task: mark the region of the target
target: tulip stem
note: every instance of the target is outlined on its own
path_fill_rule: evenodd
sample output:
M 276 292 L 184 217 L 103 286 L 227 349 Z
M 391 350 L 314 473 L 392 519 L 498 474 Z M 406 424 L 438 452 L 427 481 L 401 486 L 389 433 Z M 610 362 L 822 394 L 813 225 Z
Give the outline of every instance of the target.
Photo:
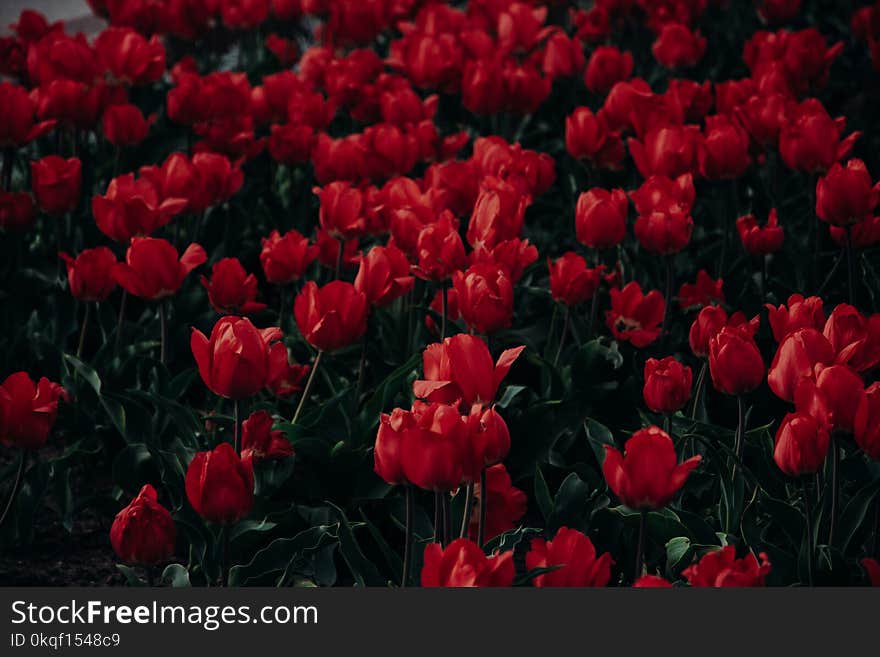
M 160 300 L 159 305 L 160 335 L 160 361 L 163 365 L 167 363 L 167 325 L 166 304 L 165 300 Z
M 434 521 L 433 519 L 434 532 L 432 542 L 437 543 L 441 543 L 441 518 L 440 520 L 441 506 L 440 493 L 435 491 L 434 496 Z
M 855 305 L 854 285 L 855 275 L 855 271 L 854 252 L 852 240 L 852 227 L 848 225 L 845 229 L 845 249 L 847 265 L 847 291 L 848 295 L 847 299 L 848 303 Z
M 20 450 L 16 473 L 7 503 L 0 518 L 0 528 L 2 528 L 12 508 L 21 486 L 26 463 L 26 454 L 24 449 Z
M 442 516 L 443 538 L 442 544 L 444 547 L 448 545 L 450 537 L 450 529 L 451 521 L 450 516 L 449 501 L 450 499 L 448 493 L 442 491 L 441 496 L 441 510 Z
M 474 481 L 469 481 L 465 487 L 465 497 L 463 514 L 460 528 L 459 537 L 464 538 L 468 536 L 468 529 L 470 524 L 471 508 L 473 504 L 474 490 Z
M 732 471 L 732 480 L 735 479 L 739 462 L 742 461 L 744 442 L 745 424 L 745 407 L 742 395 L 737 395 L 737 424 L 734 447 L 735 459 Z
M 662 324 L 662 330 L 665 334 L 668 329 L 668 323 L 672 298 L 672 294 L 674 274 L 674 264 L 672 254 L 665 257 L 665 299 L 664 312 Z
M 487 510 L 486 472 L 486 468 L 482 468 L 480 475 L 480 509 L 478 527 L 477 543 L 482 548 L 485 537 L 485 530 Z
M 565 345 L 565 341 L 570 325 L 570 311 L 567 305 L 564 312 L 564 318 L 560 338 L 553 364 L 555 368 L 558 363 Z
M 85 340 L 88 330 L 91 313 L 91 303 L 87 302 L 86 301 L 84 315 L 80 332 L 76 354 L 77 359 L 81 358 L 84 347 Z
M 335 277 L 338 281 L 341 277 L 343 262 L 345 243 L 344 239 L 340 238 L 339 237 L 338 242 L 339 247 L 337 257 L 335 271 Z
M 695 420 L 697 415 L 703 390 L 705 386 L 705 380 L 708 368 L 708 360 L 703 360 L 700 371 L 698 375 L 694 396 L 692 409 L 690 419 Z
M 637 545 L 636 558 L 633 582 L 637 581 L 642 575 L 644 564 L 645 550 L 647 534 L 647 511 L 643 510 L 640 513 L 638 541 Z
M 115 342 L 115 355 L 118 357 L 121 346 L 123 326 L 127 297 L 127 291 L 123 289 L 121 297 L 120 305 L 118 314 L 116 335 Z
M 283 323 L 284 311 L 286 306 L 287 300 L 287 287 L 284 285 L 280 285 L 280 299 L 278 317 L 278 327 L 283 329 Z
M 323 350 L 319 350 L 313 364 L 306 384 L 291 423 L 295 425 L 303 409 L 306 401 L 311 391 L 315 378 L 316 373 L 318 370 L 323 353 Z
M 441 334 L 440 338 L 441 342 L 445 339 L 447 328 L 448 304 L 448 289 L 444 281 L 441 285 Z
M 405 500 L 405 541 L 403 563 L 401 582 L 401 587 L 406 588 L 409 584 L 409 576 L 413 538 L 413 521 L 414 503 L 412 485 L 408 484 L 404 484 Z
M 229 577 L 231 562 L 231 544 L 229 527 L 225 525 L 221 528 L 221 537 L 223 554 L 222 555 L 221 580 L 221 586 L 225 587 L 229 587 Z
M 593 339 L 596 329 L 596 321 L 598 316 L 599 298 L 599 289 L 597 288 L 592 297 L 590 308 L 588 331 L 588 335 Z
M 237 398 L 233 403 L 233 444 L 236 454 L 240 455 L 241 451 L 240 430 L 240 424 L 239 420 L 240 416 L 240 402 Z
M 832 436 L 831 441 L 831 480 L 830 478 L 831 494 L 830 523 L 829 528 L 828 545 L 833 547 L 836 536 L 837 530 L 839 511 L 839 501 L 840 485 L 839 481 L 840 455 L 839 445 L 836 436 Z
M 811 506 L 807 484 L 807 478 L 803 477 L 801 482 L 802 486 L 802 492 L 804 503 L 804 509 L 806 530 L 807 554 L 807 565 L 808 585 L 812 587 L 814 584 L 813 574 L 814 568 L 814 554 L 812 517 Z

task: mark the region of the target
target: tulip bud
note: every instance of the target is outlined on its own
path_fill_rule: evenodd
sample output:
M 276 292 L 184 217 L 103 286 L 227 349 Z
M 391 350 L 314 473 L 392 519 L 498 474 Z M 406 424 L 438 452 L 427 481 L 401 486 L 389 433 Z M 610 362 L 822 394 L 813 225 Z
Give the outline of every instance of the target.
M 272 231 L 268 238 L 262 239 L 262 249 L 260 255 L 260 261 L 267 280 L 271 283 L 284 285 L 292 282 L 302 277 L 308 267 L 317 257 L 317 248 L 309 243 L 308 239 L 292 228 L 282 236 L 276 231 Z
M 580 195 L 577 202 L 575 214 L 576 231 L 578 241 L 588 247 L 600 249 L 609 248 L 620 243 L 626 237 L 626 223 L 628 211 L 628 202 L 625 192 L 620 189 L 609 191 L 599 188 L 595 188 Z
M 767 379 L 769 387 L 779 398 L 790 402 L 794 400 L 796 388 L 803 378 L 812 376 L 816 364 L 830 364 L 834 358 L 834 352 L 829 342 L 821 333 L 811 328 L 801 328 L 786 336 L 779 346 L 769 369 Z
M 656 413 L 671 414 L 683 408 L 691 396 L 692 372 L 690 368 L 682 364 L 673 357 L 669 356 L 659 360 L 652 358 L 647 360 L 644 369 L 644 377 L 645 381 L 643 392 L 645 403 L 650 410 Z
M 511 326 L 513 311 L 513 285 L 503 271 L 492 265 L 486 264 L 476 264 L 464 271 L 456 271 L 453 276 L 453 285 L 458 297 L 459 311 L 463 320 L 472 329 L 483 334 L 489 334 Z
M 210 303 L 217 312 L 223 314 L 247 314 L 256 313 L 265 309 L 267 304 L 256 302 L 257 288 L 257 281 L 255 276 L 246 272 L 240 261 L 236 258 L 223 258 L 215 263 L 212 268 L 211 279 L 201 276 L 200 281 L 207 291 Z
M 116 287 L 116 281 L 113 276 L 113 270 L 117 262 L 114 253 L 107 247 L 97 247 L 92 249 L 86 249 L 78 256 L 74 258 L 63 252 L 58 255 L 66 262 L 70 292 L 73 297 L 82 301 L 104 301 Z
M 736 227 L 745 251 L 751 255 L 762 256 L 777 252 L 782 246 L 784 235 L 783 228 L 778 223 L 776 210 L 772 209 L 769 214 L 767 222 L 763 227 L 759 226 L 756 217 L 752 214 L 737 218 Z
M 697 31 L 692 31 L 686 26 L 680 23 L 668 22 L 663 27 L 658 37 L 652 45 L 652 53 L 659 63 L 668 68 L 687 68 L 695 66 L 702 58 L 706 50 L 707 40 Z
M 787 301 L 787 305 L 781 305 L 777 307 L 767 304 L 768 316 L 774 338 L 778 342 L 782 342 L 786 336 L 802 328 L 812 328 L 821 332 L 826 323 L 826 319 L 821 298 L 816 296 L 805 298 L 799 294 L 792 294 Z
M 159 503 L 157 493 L 153 486 L 146 484 L 129 504 L 116 515 L 110 530 L 110 538 L 113 549 L 122 561 L 127 563 L 151 566 L 168 560 L 174 552 L 176 537 L 176 526 L 169 511 Z
M 711 378 L 716 389 L 725 394 L 732 395 L 740 395 L 755 389 L 763 382 L 765 371 L 764 361 L 758 348 L 749 332 L 739 328 L 724 326 L 709 342 L 709 366 Z
M 186 276 L 195 268 L 204 263 L 208 259 L 204 250 L 199 244 L 190 244 L 179 260 L 177 251 L 168 241 L 155 238 L 139 237 L 133 239 L 126 253 L 126 262 L 114 265 L 113 274 L 118 284 L 132 295 L 149 300 L 158 300 L 175 294 L 180 288 Z
M 105 138 L 112 144 L 119 147 L 132 146 L 140 143 L 146 138 L 151 124 L 156 116 L 146 119 L 137 106 L 130 104 L 112 105 L 106 109 L 102 117 L 102 126 Z
M 622 52 L 617 48 L 609 46 L 600 46 L 594 50 L 587 65 L 584 81 L 587 89 L 593 93 L 603 96 L 607 94 L 616 83 L 629 79 L 633 72 L 634 62 L 630 52 Z
M 357 341 L 366 331 L 367 318 L 369 307 L 366 296 L 349 283 L 337 279 L 320 288 L 312 281 L 308 281 L 295 299 L 294 314 L 298 328 L 303 336 L 312 346 L 321 351 L 334 351 Z
M 43 377 L 36 384 L 26 372 L 17 372 L 7 377 L 0 386 L 0 444 L 30 450 L 38 449 L 44 445 L 55 423 L 57 416 L 59 399 L 69 400 L 68 394 L 62 386 Z
M 203 518 L 209 521 L 224 525 L 233 524 L 245 517 L 251 510 L 254 500 L 254 479 L 252 465 L 249 459 L 241 460 L 230 444 L 224 442 L 211 451 L 197 452 L 186 471 L 185 486 L 187 497 L 194 510 Z
M 537 587 L 604 587 L 610 582 L 612 561 L 611 554 L 607 552 L 599 556 L 590 538 L 579 531 L 564 526 L 559 528 L 551 541 L 538 538 L 532 540 L 529 552 L 526 553 L 526 567 L 528 571 L 538 568 L 558 568 L 534 578 L 533 585 Z
M 770 571 L 771 566 L 765 553 L 760 554 L 760 563 L 752 552 L 742 559 L 736 559 L 736 548 L 730 544 L 720 549 L 708 552 L 701 558 L 699 562 L 685 569 L 682 574 L 693 587 L 759 587 L 764 586 L 766 576 Z
M 284 459 L 293 456 L 294 448 L 281 430 L 272 430 L 274 421 L 268 411 L 259 411 L 252 414 L 241 424 L 241 452 L 243 460 L 251 460 L 255 463 L 265 459 Z
M 851 159 L 844 167 L 836 162 L 824 177 L 819 178 L 816 188 L 816 212 L 820 219 L 835 226 L 846 226 L 861 222 L 870 215 L 880 200 L 880 184 L 872 186 L 872 181 L 863 160 Z
M 444 548 L 438 543 L 432 543 L 427 546 L 424 553 L 424 563 L 421 575 L 421 586 L 426 587 L 507 587 L 512 586 L 515 573 L 512 551 L 504 552 L 492 557 L 486 557 L 483 549 L 468 539 L 458 538 Z
M 592 269 L 587 268 L 586 261 L 580 256 L 573 252 L 568 252 L 554 262 L 548 261 L 548 267 L 550 271 L 550 283 L 551 293 L 554 299 L 569 306 L 575 306 L 593 298 L 599 288 L 601 277 L 605 267 L 601 265 Z
M 400 447 L 400 461 L 405 478 L 420 488 L 437 492 L 449 492 L 458 488 L 462 481 L 464 452 L 468 435 L 468 426 L 457 410 L 444 404 L 416 402 L 411 413 L 411 424 L 404 429 L 404 434 Z
M 32 185 L 34 196 L 38 207 L 49 215 L 62 215 L 73 210 L 79 202 L 82 179 L 81 164 L 78 158 L 65 159 L 55 155 L 51 155 L 31 163 Z

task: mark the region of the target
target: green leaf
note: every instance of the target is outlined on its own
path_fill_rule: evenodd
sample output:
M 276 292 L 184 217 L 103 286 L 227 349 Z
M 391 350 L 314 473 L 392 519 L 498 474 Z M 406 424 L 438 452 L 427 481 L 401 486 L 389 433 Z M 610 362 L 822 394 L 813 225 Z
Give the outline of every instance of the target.
M 237 539 L 250 533 L 258 533 L 270 531 L 276 527 L 277 523 L 271 521 L 266 518 L 259 520 L 244 520 L 237 523 L 230 533 L 230 541 L 234 541 Z
M 852 541 L 865 521 L 880 488 L 880 479 L 876 479 L 856 492 L 844 509 L 839 521 L 841 550 L 846 554 Z
M 134 587 L 145 587 L 146 583 L 137 573 L 133 568 L 122 564 L 116 564 L 116 568 L 125 576 L 128 585 Z
M 124 408 L 118 401 L 106 396 L 102 393 L 102 383 L 100 378 L 93 369 L 74 356 L 68 354 L 64 354 L 64 358 L 74 369 L 90 386 L 96 394 L 101 404 L 114 426 L 123 438 L 127 438 L 126 427 L 126 416 Z
M 385 586 L 386 580 L 379 572 L 375 565 L 366 558 L 359 545 L 346 516 L 342 509 L 330 502 L 326 502 L 334 511 L 339 521 L 339 533 L 340 551 L 354 578 L 359 586 Z
M 554 506 L 549 489 L 542 473 L 540 466 L 536 464 L 535 469 L 534 492 L 535 496 L 535 500 L 542 515 L 547 522 L 552 515 L 554 510 Z
M 230 586 L 245 586 L 251 581 L 260 581 L 272 575 L 277 576 L 286 572 L 290 564 L 305 553 L 313 551 L 333 541 L 335 538 L 330 531 L 333 527 L 322 525 L 304 530 L 292 537 L 275 539 L 269 545 L 255 553 L 250 562 L 234 566 L 230 569 L 229 578 Z M 287 575 L 276 580 L 276 585 L 283 585 Z
M 693 547 L 691 541 L 688 537 L 680 536 L 671 539 L 665 544 L 667 561 L 667 568 L 670 573 L 677 573 L 680 567 L 689 563 L 693 554 Z
M 522 392 L 527 389 L 526 386 L 516 385 L 509 385 L 505 390 L 500 400 L 495 405 L 503 409 L 508 407 L 514 399 L 517 396 Z
M 169 564 L 163 571 L 160 582 L 169 584 L 174 588 L 188 588 L 192 586 L 189 578 L 189 573 L 185 566 L 178 564 Z

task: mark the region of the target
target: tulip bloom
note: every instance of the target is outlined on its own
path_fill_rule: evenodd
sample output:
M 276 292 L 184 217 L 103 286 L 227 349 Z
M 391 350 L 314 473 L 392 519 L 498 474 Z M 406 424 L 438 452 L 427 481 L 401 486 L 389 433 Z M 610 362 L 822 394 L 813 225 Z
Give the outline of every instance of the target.
M 661 324 L 663 320 L 666 302 L 659 291 L 654 290 L 645 295 L 637 282 L 632 281 L 622 289 L 612 289 L 610 293 L 612 308 L 606 312 L 606 324 L 616 339 L 632 343 L 637 348 L 643 348 L 655 341 L 662 331 Z
M 834 358 L 833 348 L 826 338 L 813 328 L 801 328 L 787 335 L 780 344 L 768 372 L 767 379 L 770 388 L 781 400 L 793 402 L 796 389 L 803 378 L 812 376 L 816 364 L 830 364 Z
M 736 227 L 744 248 L 749 255 L 762 256 L 777 252 L 781 249 L 784 238 L 784 230 L 778 223 L 777 213 L 775 209 L 771 209 L 765 226 L 759 226 L 756 217 L 752 214 L 740 217 L 736 220 Z
M 702 269 L 698 271 L 695 283 L 683 283 L 679 289 L 678 298 L 679 306 L 684 310 L 692 308 L 701 308 L 715 304 L 724 303 L 723 279 L 712 279 L 706 271 Z
M 447 281 L 455 271 L 468 265 L 463 243 L 458 230 L 458 222 L 449 211 L 444 211 L 438 220 L 425 226 L 420 230 L 416 243 L 416 251 L 417 257 L 414 271 L 421 279 L 436 281 Z
M 619 133 L 611 130 L 604 115 L 601 111 L 594 115 L 588 107 L 577 107 L 573 113 L 566 118 L 565 142 L 567 152 L 575 159 L 591 160 L 598 166 L 608 168 L 617 168 L 625 154 L 625 148 Z
M 116 288 L 117 283 L 113 275 L 114 268 L 117 263 L 116 256 L 108 247 L 98 247 L 91 249 L 86 249 L 74 258 L 63 252 L 58 255 L 66 263 L 69 287 L 72 296 L 81 301 L 91 302 L 104 301 Z
M 15 446 L 27 450 L 36 450 L 44 445 L 55 423 L 60 399 L 69 400 L 68 394 L 62 386 L 43 377 L 36 384 L 26 372 L 17 372 L 7 377 L 0 386 L 0 444 L 9 447 Z
M 869 216 L 880 201 L 880 182 L 874 186 L 863 160 L 853 159 L 847 162 L 846 168 L 836 162 L 826 174 L 818 179 L 816 189 L 816 212 L 820 219 L 834 226 L 848 226 L 861 222 Z
M 714 550 L 705 554 L 700 561 L 684 570 L 682 574 L 693 587 L 759 587 L 764 586 L 766 575 L 770 573 L 771 566 L 765 553 L 760 553 L 760 563 L 752 552 L 742 559 L 736 559 L 736 548 L 732 546 L 727 546 L 718 550 Z
M 814 474 L 822 467 L 827 456 L 830 442 L 830 432 L 827 426 L 805 413 L 797 412 L 787 414 L 778 429 L 775 438 L 774 459 L 778 467 L 789 476 L 796 477 L 806 474 Z
M 737 396 L 756 389 L 764 379 L 765 369 L 763 358 L 749 330 L 725 325 L 709 342 L 709 370 L 715 388 L 725 394 Z
M 281 329 L 274 327 L 259 330 L 246 318 L 228 316 L 222 318 L 214 325 L 209 338 L 194 327 L 191 336 L 191 349 L 203 381 L 210 390 L 221 397 L 236 400 L 243 399 L 254 395 L 267 385 L 275 359 L 283 359 L 285 365 L 287 360 L 286 350 L 272 349 L 272 344 L 282 339 Z
M 55 155 L 51 155 L 31 163 L 32 184 L 34 196 L 37 204 L 40 209 L 48 214 L 55 215 L 62 215 L 73 210 L 79 202 L 82 180 L 81 161 L 77 158 L 65 159 Z
M 510 280 L 501 269 L 489 264 L 474 264 L 464 272 L 456 271 L 453 276 L 453 286 L 457 294 L 460 315 L 469 328 L 483 334 L 489 334 L 510 326 L 513 313 L 513 287 Z
M 523 194 L 523 190 L 510 182 L 488 175 L 480 184 L 480 189 L 468 225 L 466 236 L 468 242 L 474 249 L 482 245 L 491 248 L 504 241 L 521 237 L 525 211 L 530 201 L 529 197 Z
M 679 252 L 687 245 L 690 240 L 694 225 L 691 216 L 680 212 L 672 212 L 668 213 L 655 211 L 648 215 L 639 215 L 635 223 L 635 234 L 641 246 L 648 252 L 663 255 L 671 255 Z
M 792 294 L 787 301 L 787 305 L 781 305 L 777 307 L 767 304 L 768 318 L 772 331 L 775 340 L 780 343 L 790 334 L 801 328 L 812 328 L 822 332 L 826 322 L 822 298 L 815 296 L 806 298 L 799 294 Z
M 647 408 L 656 413 L 670 414 L 682 409 L 691 397 L 692 373 L 690 368 L 682 364 L 673 357 L 669 356 L 659 360 L 651 358 L 646 361 L 644 369 L 644 382 L 643 395 Z
M 98 229 L 112 240 L 122 243 L 128 243 L 134 236 L 145 236 L 150 234 L 169 223 L 173 217 L 181 212 L 187 207 L 188 203 L 184 198 L 162 197 L 159 190 L 152 181 L 143 177 L 136 180 L 134 174 L 130 173 L 111 179 L 104 196 L 97 195 L 92 198 L 92 209 Z
M 486 511 L 484 533 L 484 540 L 489 541 L 502 534 L 515 528 L 527 511 L 528 502 L 527 497 L 523 491 L 513 486 L 510 476 L 503 464 L 499 463 L 485 469 L 485 490 L 480 480 L 474 486 L 473 504 L 469 518 L 468 535 L 475 542 L 479 537 L 480 506 L 482 496 L 486 495 Z
M 835 120 L 830 117 L 822 104 L 816 99 L 807 99 L 794 108 L 780 132 L 779 141 L 779 152 L 785 164 L 790 168 L 807 172 L 827 171 L 832 165 L 848 155 L 860 133 L 854 132 L 841 141 L 840 137 L 845 127 L 846 121 L 842 118 Z
M 405 430 L 412 425 L 411 414 L 403 409 L 395 408 L 390 415 L 382 412 L 373 452 L 374 458 L 374 472 L 390 485 L 395 485 L 407 483 L 401 462 L 402 445 Z
M 707 116 L 705 132 L 699 144 L 698 158 L 700 174 L 710 180 L 735 180 L 744 174 L 751 162 L 749 151 L 750 141 L 748 133 L 733 119 L 724 115 Z
M 117 81 L 133 85 L 144 85 L 152 83 L 159 79 L 165 71 L 165 51 L 161 41 L 157 35 L 152 36 L 149 40 L 130 27 L 110 27 L 103 30 L 95 40 L 94 48 L 99 62 Z
M 413 383 L 413 391 L 416 397 L 433 402 L 451 403 L 458 402 L 468 406 L 475 404 L 488 404 L 494 401 L 499 385 L 523 350 L 524 346 L 505 350 L 494 365 L 487 345 L 481 338 L 465 334 L 459 334 L 428 346 L 423 353 L 424 380 L 418 380 Z
M 56 120 L 35 121 L 35 104 L 25 87 L 11 82 L 0 82 L 0 147 L 7 148 L 17 148 L 25 145 L 50 131 L 56 124 Z
M 268 238 L 262 239 L 262 249 L 260 255 L 260 261 L 267 280 L 272 284 L 286 285 L 302 277 L 308 267 L 318 255 L 316 246 L 309 244 L 309 240 L 293 228 L 282 236 L 278 231 L 272 231 Z
M 294 314 L 298 328 L 307 342 L 320 351 L 333 351 L 354 343 L 366 332 L 367 318 L 369 307 L 366 296 L 349 283 L 336 280 L 320 288 L 312 281 L 307 282 L 295 299 Z
M 493 407 L 485 408 L 476 403 L 472 408 L 467 420 L 469 434 L 465 444 L 463 457 L 464 469 L 463 477 L 465 481 L 474 481 L 478 479 L 483 469 L 500 463 L 508 454 L 510 447 L 510 434 L 506 423 L 501 415 Z
M 346 182 L 338 181 L 329 184 L 322 188 L 317 187 L 312 191 L 319 196 L 320 204 L 319 220 L 321 228 L 329 232 L 331 236 L 337 239 L 350 239 L 361 237 L 366 232 L 364 198 L 361 190 Z
M 223 442 L 211 451 L 197 452 L 186 471 L 185 488 L 188 499 L 194 510 L 205 520 L 224 525 L 234 524 L 250 513 L 254 500 L 254 481 L 253 468 L 250 459 L 241 459 L 230 444 Z
M 449 492 L 458 488 L 462 482 L 465 451 L 469 432 L 468 424 L 455 408 L 444 404 L 417 402 L 403 425 L 403 436 L 400 446 L 400 464 L 406 480 L 422 489 L 437 492 Z
M 702 58 L 705 52 L 707 44 L 706 38 L 702 37 L 698 31 L 692 31 L 684 24 L 669 21 L 664 25 L 658 37 L 654 42 L 651 49 L 655 58 L 659 63 L 668 68 L 687 68 L 695 66 Z
M 274 395 L 279 398 L 288 398 L 301 389 L 301 383 L 312 368 L 308 365 L 301 365 L 294 362 L 290 362 L 287 349 L 282 342 L 276 342 L 270 348 L 270 367 L 266 387 Z
M 625 192 L 620 189 L 609 191 L 599 188 L 595 188 L 587 192 L 581 194 L 578 199 L 575 212 L 575 227 L 578 241 L 588 247 L 600 249 L 613 247 L 620 243 L 626 236 L 626 223 L 628 211 L 628 202 Z
M 293 456 L 294 448 L 281 430 L 272 431 L 273 419 L 267 411 L 259 411 L 254 413 L 242 423 L 242 460 L 251 460 L 255 463 L 265 459 L 283 459 Z
M 696 167 L 698 145 L 700 134 L 697 126 L 678 126 L 670 125 L 650 129 L 642 140 L 631 138 L 627 142 L 630 153 L 640 174 L 645 178 L 649 178 L 653 175 L 663 175 L 673 179 L 683 174 L 692 173 Z
M 207 291 L 210 303 L 217 312 L 223 314 L 250 314 L 265 310 L 266 304 L 255 301 L 257 293 L 257 280 L 255 276 L 246 272 L 240 261 L 236 258 L 223 258 L 213 265 L 210 279 L 204 276 L 200 277 L 200 282 Z
M 857 444 L 868 456 L 875 460 L 880 459 L 880 383 L 875 382 L 865 390 L 865 394 L 860 400 L 854 423 L 854 436 Z
M 624 444 L 624 454 L 610 445 L 604 445 L 606 452 L 603 466 L 603 474 L 608 485 L 624 505 L 635 510 L 654 510 L 664 507 L 674 497 L 684 484 L 690 473 L 700 462 L 702 457 L 698 454 L 678 465 L 672 438 L 655 425 L 638 431 Z
M 526 569 L 530 571 L 538 568 L 561 567 L 533 578 L 534 587 L 605 587 L 610 580 L 613 561 L 609 552 L 599 556 L 590 538 L 579 531 L 563 526 L 559 528 L 551 541 L 538 538 L 532 540 L 529 552 L 526 553 Z
M 509 551 L 487 558 L 481 548 L 468 539 L 458 538 L 444 549 L 439 543 L 431 543 L 425 548 L 423 569 L 421 575 L 421 586 L 426 587 L 512 587 L 515 572 L 513 561 L 513 552 Z
M 876 314 L 866 317 L 850 304 L 839 304 L 830 315 L 823 329 L 823 335 L 827 338 L 836 354 L 835 362 L 849 366 L 858 372 L 863 372 L 871 369 L 880 362 L 880 315 Z
M 116 515 L 110 530 L 110 539 L 113 549 L 122 561 L 133 564 L 152 566 L 168 560 L 174 553 L 176 537 L 176 527 L 170 512 L 158 502 L 158 495 L 153 486 L 148 484 L 143 486 L 138 495 L 123 509 Z
M 585 259 L 573 252 L 567 252 L 563 256 L 552 262 L 548 259 L 548 266 L 550 273 L 550 288 L 553 299 L 571 307 L 592 299 L 597 292 L 600 284 L 604 266 L 600 266 L 592 269 L 588 268 Z
M 802 379 L 795 389 L 794 399 L 796 410 L 807 413 L 819 420 L 833 430 L 842 431 L 851 433 L 854 429 L 856 415 L 862 400 L 865 396 L 864 384 L 860 376 L 845 365 L 836 365 L 826 366 L 819 364 L 814 366 L 813 376 Z
M 414 279 L 410 274 L 410 264 L 401 250 L 391 244 L 385 247 L 377 246 L 370 250 L 361 260 L 360 267 L 354 283 L 355 289 L 364 294 L 371 305 L 385 306 L 411 290 L 414 284 Z
M 142 142 L 148 134 L 150 126 L 155 119 L 155 115 L 146 119 L 137 106 L 130 104 L 112 105 L 104 111 L 102 118 L 102 126 L 105 138 L 113 145 L 119 147 L 133 146 Z
M 627 80 L 631 77 L 634 66 L 633 58 L 630 52 L 622 52 L 617 48 L 609 46 L 600 46 L 593 51 L 587 64 L 584 81 L 587 88 L 590 92 L 603 96 L 607 94 L 616 83 Z
M 203 248 L 197 244 L 190 244 L 179 260 L 177 250 L 166 240 L 144 237 L 139 237 L 133 239 L 126 253 L 126 261 L 115 265 L 113 271 L 114 277 L 119 285 L 135 296 L 149 300 L 157 300 L 173 295 L 178 291 L 187 275 L 207 260 L 207 256 Z

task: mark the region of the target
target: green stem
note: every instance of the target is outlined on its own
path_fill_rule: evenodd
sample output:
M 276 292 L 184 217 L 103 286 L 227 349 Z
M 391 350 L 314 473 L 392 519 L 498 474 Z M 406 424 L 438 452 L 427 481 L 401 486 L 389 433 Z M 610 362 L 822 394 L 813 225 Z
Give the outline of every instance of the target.
M 647 511 L 643 510 L 640 513 L 638 540 L 634 573 L 633 582 L 637 581 L 642 575 L 644 563 L 645 551 L 647 532 Z
M 836 536 L 837 530 L 839 511 L 840 484 L 839 480 L 840 460 L 840 452 L 837 437 L 832 435 L 831 444 L 831 476 L 830 480 L 831 494 L 830 522 L 829 527 L 828 545 L 833 547 Z
M 468 531 L 470 523 L 471 509 L 473 503 L 474 489 L 475 485 L 472 480 L 465 485 L 465 497 L 463 514 L 460 528 L 459 537 L 464 538 L 468 536 Z
M 732 473 L 732 479 L 735 479 L 739 463 L 742 461 L 744 443 L 745 423 L 745 407 L 742 395 L 737 395 L 737 408 L 738 414 L 737 427 L 735 435 L 735 441 L 734 450 L 736 459 L 733 466 Z
M 811 506 L 807 484 L 807 478 L 803 477 L 801 482 L 804 505 L 806 531 L 808 583 L 811 588 L 814 584 L 814 579 L 813 575 L 814 567 L 813 523 Z
M 124 319 L 127 297 L 127 291 L 123 289 L 120 304 L 118 315 L 114 350 L 117 357 L 121 347 Z
M 167 363 L 167 326 L 166 303 L 164 299 L 159 301 L 160 336 L 160 361 L 163 365 Z
M 413 538 L 413 509 L 414 505 L 412 485 L 408 484 L 404 484 L 405 498 L 405 543 L 403 567 L 401 581 L 401 587 L 407 587 L 409 583 L 409 576 Z
M 240 401 L 237 399 L 233 401 L 233 444 L 236 454 L 240 455 L 241 451 L 240 430 Z
M 22 449 L 19 454 L 18 464 L 14 481 L 6 505 L 0 518 L 0 528 L 2 528 L 14 504 L 21 486 L 26 464 L 26 452 Z
M 311 369 L 306 385 L 304 389 L 292 420 L 292 424 L 296 424 L 297 421 L 304 407 L 306 401 L 311 391 L 314 381 L 316 373 L 317 372 L 324 352 L 319 350 Z
M 480 509 L 478 527 L 477 543 L 481 548 L 484 544 L 487 507 L 486 476 L 486 469 L 482 468 L 480 475 Z
M 86 302 L 84 316 L 79 337 L 76 355 L 77 359 L 81 358 L 90 321 L 91 311 L 91 303 Z
M 565 344 L 566 337 L 570 326 L 570 310 L 567 305 L 564 312 L 564 319 L 557 349 L 553 363 L 554 367 L 556 367 L 558 363 Z
M 695 389 L 692 409 L 690 419 L 695 420 L 697 415 L 701 398 L 705 385 L 705 381 L 708 368 L 708 360 L 703 360 L 697 381 Z

